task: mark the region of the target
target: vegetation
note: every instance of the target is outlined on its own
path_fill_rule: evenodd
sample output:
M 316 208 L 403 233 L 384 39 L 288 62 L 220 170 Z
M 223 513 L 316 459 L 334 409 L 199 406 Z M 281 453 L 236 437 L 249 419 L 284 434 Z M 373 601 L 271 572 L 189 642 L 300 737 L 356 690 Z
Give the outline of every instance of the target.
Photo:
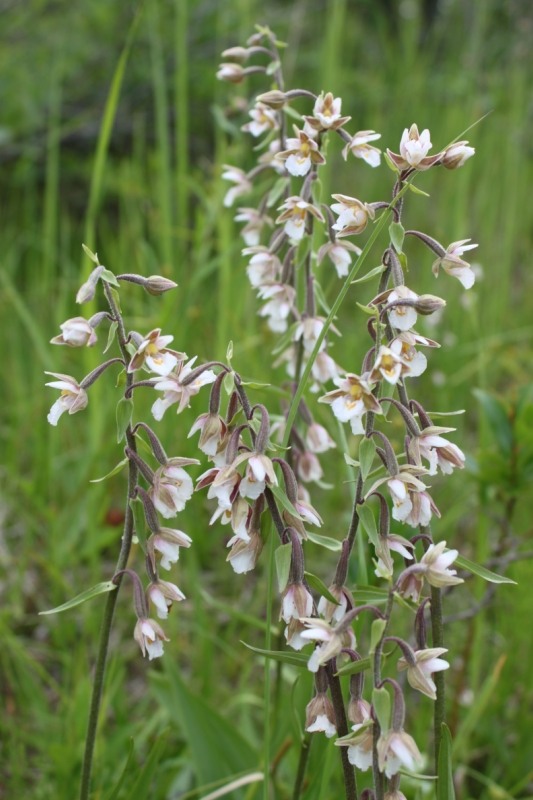
M 56 430 L 45 421 L 51 395 L 44 387 L 44 370 L 87 374 L 97 363 L 93 351 L 56 353 L 48 344 L 64 320 L 77 314 L 72 297 L 93 266 L 80 247 L 84 241 L 112 271 L 164 275 L 180 286 L 157 301 L 126 289 L 128 324 L 144 331 L 157 324 L 174 335 L 177 349 L 198 353 L 201 360 L 224 358 L 230 339 L 240 374 L 277 386 L 283 369 L 269 367 L 274 337 L 258 319 L 232 214 L 223 208 L 222 164 L 253 164 L 241 128 L 247 114 L 215 78 L 220 51 L 247 38 L 256 21 L 270 25 L 287 44 L 285 68 L 290 84 L 340 94 L 358 129 L 380 130 L 383 146 L 396 150 L 403 129 L 413 122 L 431 129 L 436 150 L 476 123 L 468 135 L 477 155 L 459 174 L 427 174 L 420 185 L 432 198 L 410 198 L 417 222 L 443 240 L 470 236 L 478 243 L 479 279 L 464 301 L 460 285 L 447 286 L 446 347 L 433 357 L 439 366 L 422 385 L 426 408 L 467 409 L 466 419 L 454 417 L 468 467 L 435 488 L 443 516 L 437 527 L 439 539 L 518 583 L 492 591 L 475 578 L 445 603 L 454 655 L 449 676 L 448 721 L 454 741 L 454 765 L 460 798 L 527 798 L 533 793 L 529 735 L 533 654 L 529 631 L 531 560 L 530 484 L 533 466 L 532 277 L 525 258 L 531 248 L 531 66 L 526 59 L 533 21 L 528 2 L 443 3 L 429 26 L 416 2 L 403 2 L 391 17 L 388 2 L 275 3 L 233 0 L 223 3 L 145 0 L 134 13 L 128 5 L 103 2 L 57 3 L 32 1 L 6 9 L 0 63 L 4 77 L 0 158 L 3 163 L 0 282 L 2 350 L 8 357 L 0 422 L 2 461 L 0 566 L 3 713 L 0 723 L 3 796 L 41 799 L 76 797 L 103 600 L 99 597 L 58 616 L 37 616 L 112 575 L 123 522 L 123 475 L 96 484 L 123 456 L 114 427 L 114 398 L 105 416 L 106 390 L 95 384 L 98 402 Z M 225 562 L 225 540 L 209 525 L 210 507 L 205 498 L 183 512 L 183 525 L 196 543 L 179 565 L 179 584 L 188 599 L 174 611 L 163 661 L 144 662 L 131 635 L 133 615 L 128 591 L 119 596 L 95 757 L 94 798 L 197 798 L 261 766 L 263 659 L 238 642 L 263 647 L 265 562 L 247 576 L 235 576 Z M 283 699 L 272 697 L 273 767 L 280 798 L 288 797 L 297 762 L 304 708 L 311 693 L 312 677 L 282 665 Z M 369 173 L 333 157 L 322 187 L 362 197 L 390 190 L 390 172 Z M 312 745 L 305 800 L 338 796 L 338 751 L 318 735 Z M 321 512 L 332 536 L 346 527 L 348 513 L 340 513 L 347 490 L 343 473 L 321 492 Z M 334 347 L 338 361 L 361 360 L 363 345 L 344 336 Z M 175 419 L 168 415 L 157 429 L 163 441 L 172 441 Z M 339 328 L 361 312 L 349 301 L 343 306 Z M 260 797 L 260 784 L 253 783 L 230 797 Z M 430 270 L 417 290 L 438 293 Z M 180 455 L 196 456 L 191 442 L 176 442 Z M 274 389 L 256 389 L 253 403 L 272 397 Z M 185 411 L 187 431 L 200 410 Z M 423 708 L 416 724 L 428 729 Z M 381 261 L 376 247 L 369 267 Z

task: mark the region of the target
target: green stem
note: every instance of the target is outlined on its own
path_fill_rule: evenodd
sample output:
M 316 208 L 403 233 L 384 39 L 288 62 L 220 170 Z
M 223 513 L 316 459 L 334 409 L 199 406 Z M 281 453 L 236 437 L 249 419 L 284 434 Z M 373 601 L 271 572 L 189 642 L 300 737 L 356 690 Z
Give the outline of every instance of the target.
M 299 800 L 303 786 L 306 770 L 313 738 L 311 734 L 305 733 L 302 739 L 301 743 L 299 760 L 293 792 L 292 796 L 292 800 Z
M 438 774 L 438 761 L 442 730 L 442 723 L 445 722 L 445 679 L 443 671 L 434 673 L 433 677 L 436 688 L 436 698 L 434 706 L 434 748 L 435 770 Z M 431 601 L 430 605 L 432 632 L 432 646 L 435 648 L 443 647 L 444 637 L 444 633 L 442 607 L 442 591 L 438 588 L 432 586 L 431 593 Z
M 336 668 L 333 661 L 329 661 L 326 665 L 326 670 L 333 708 L 334 708 L 337 733 L 339 737 L 345 736 L 348 732 L 348 725 L 339 676 L 335 674 Z M 346 800 L 358 800 L 358 796 L 355 772 L 354 768 L 349 761 L 347 748 L 341 746 L 340 753 L 344 778 Z
M 122 581 L 122 577 L 117 584 L 117 591 L 110 592 L 107 596 L 102 623 L 90 705 L 80 786 L 80 800 L 88 800 L 89 796 L 94 752 L 99 714 L 103 689 L 111 629 L 118 595 Z M 129 501 L 133 496 L 137 482 L 138 470 L 134 460 L 128 460 L 128 491 L 121 548 L 115 569 L 115 573 L 126 568 L 131 548 L 134 529 L 133 515 Z M 108 284 L 103 282 L 105 295 L 118 326 L 118 342 L 124 361 L 128 362 L 130 357 L 126 348 L 126 334 L 122 318 Z M 136 452 L 136 440 L 130 424 L 126 431 L 127 444 L 132 451 Z M 127 374 L 125 392 L 133 382 L 133 373 Z

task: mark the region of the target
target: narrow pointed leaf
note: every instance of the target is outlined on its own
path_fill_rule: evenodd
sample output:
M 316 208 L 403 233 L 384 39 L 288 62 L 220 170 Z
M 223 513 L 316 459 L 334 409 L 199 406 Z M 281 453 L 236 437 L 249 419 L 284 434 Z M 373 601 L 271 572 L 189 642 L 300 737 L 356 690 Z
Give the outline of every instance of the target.
M 389 227 L 389 233 L 391 242 L 395 250 L 398 254 L 402 253 L 403 249 L 403 244 L 405 233 L 403 226 L 398 222 L 393 222 Z
M 352 285 L 367 282 L 371 280 L 378 275 L 379 275 L 387 268 L 383 265 L 379 265 L 371 270 L 360 278 L 356 279 L 351 282 Z
M 112 581 L 105 581 L 107 582 L 102 582 L 84 591 L 70 600 L 59 606 L 49 610 L 39 612 L 39 615 L 49 615 L 62 612 L 68 610 L 85 602 L 101 594 L 116 590 L 117 586 Z
M 369 653 L 373 654 L 382 637 L 387 624 L 386 620 L 378 618 L 372 622 L 371 631 Z
M 476 563 L 462 556 L 458 556 L 455 560 L 455 564 L 462 568 L 467 570 L 489 582 L 497 584 L 511 584 L 516 585 L 516 581 L 504 576 L 499 575 Z
M 372 704 L 375 710 L 376 716 L 383 731 L 387 731 L 390 725 L 391 709 L 391 701 L 389 693 L 386 688 L 382 687 L 383 688 L 374 689 L 372 693 Z
M 455 794 L 453 781 L 452 760 L 452 739 L 449 729 L 445 723 L 441 724 L 441 737 L 438 758 L 437 800 L 455 800 Z
M 134 407 L 133 399 L 123 397 L 118 402 L 116 408 L 117 441 L 118 444 L 123 440 L 127 429 L 130 424 L 132 418 Z
M 280 545 L 275 551 L 275 561 L 279 592 L 282 593 L 285 589 L 287 585 L 289 577 L 292 553 L 292 544 L 290 543 Z
M 370 657 L 366 657 L 357 661 L 352 661 L 346 664 L 339 668 L 336 674 L 340 676 L 347 675 L 352 675 L 357 674 L 371 668 L 372 664 Z
M 111 471 L 101 478 L 95 479 L 90 480 L 91 483 L 97 483 L 102 482 L 113 476 L 121 471 L 128 463 L 128 459 L 125 458 L 119 462 Z
M 337 552 L 341 550 L 342 545 L 340 541 L 327 536 L 321 535 L 316 533 L 312 531 L 307 531 L 307 536 L 308 540 L 320 546 L 330 550 L 334 552 Z
M 377 547 L 379 543 L 379 536 L 374 515 L 370 507 L 365 504 L 358 506 L 357 511 L 359 519 L 372 544 Z
M 373 439 L 367 438 L 363 438 L 360 443 L 358 455 L 360 464 L 360 468 L 362 479 L 365 481 L 371 470 L 375 454 L 375 445 Z
M 306 667 L 309 656 L 300 653 L 288 651 L 273 651 L 254 647 L 244 642 L 240 642 L 248 649 L 263 657 L 302 668 Z
M 305 577 L 310 587 L 316 591 L 327 600 L 339 606 L 339 604 L 335 597 L 331 593 L 327 587 L 322 580 L 312 573 L 305 571 Z

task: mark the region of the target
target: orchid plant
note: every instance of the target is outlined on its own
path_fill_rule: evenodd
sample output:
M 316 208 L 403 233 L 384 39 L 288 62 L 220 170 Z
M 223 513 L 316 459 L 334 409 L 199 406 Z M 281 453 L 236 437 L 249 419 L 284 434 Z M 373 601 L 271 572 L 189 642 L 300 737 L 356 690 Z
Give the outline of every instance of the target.
M 247 276 L 259 299 L 258 314 L 280 339 L 275 352 L 287 375 L 281 410 L 250 402 L 246 383 L 232 365 L 231 347 L 226 362 L 201 363 L 170 347 L 173 338 L 157 328 L 144 334 L 126 329 L 118 292 L 124 280 L 158 296 L 176 285 L 160 276 L 114 275 L 86 248 L 95 268 L 76 296 L 79 304 L 92 301 L 100 285 L 108 310 L 66 321 L 52 343 L 72 347 L 94 347 L 97 327 L 107 323 L 119 352 L 81 380 L 53 372 L 49 386 L 62 392 L 48 414 L 50 424 L 84 409 L 90 400 L 90 388 L 110 366 L 121 373 L 117 418 L 128 474 L 125 526 L 114 576 L 100 590 L 108 593 L 89 722 L 81 797 L 88 798 L 97 717 L 117 589 L 126 575 L 133 584 L 136 619 L 133 636 L 148 659 L 162 656 L 167 636 L 158 619 L 166 622 L 170 606 L 186 599 L 177 585 L 160 577 L 160 570 L 169 571 L 195 538 L 160 521 L 177 517 L 196 492 L 205 489 L 213 507 L 210 523 L 229 526 L 227 562 L 237 575 L 252 571 L 261 557 L 272 558 L 275 549 L 281 595 L 279 610 L 288 648 L 307 651 L 301 664 L 314 674 L 315 692 L 306 709 L 306 736 L 323 733 L 339 747 L 346 799 L 402 800 L 402 772 L 418 773 L 432 747 L 436 774 L 442 782 L 445 728 L 444 673 L 449 667 L 443 629 L 442 590 L 463 583 L 456 566 L 469 566 L 456 550 L 433 538 L 431 523 L 440 516 L 428 478 L 464 467 L 465 457 L 459 446 L 446 438 L 454 429 L 436 424 L 417 396 L 417 379 L 428 367 L 427 352 L 441 345 L 415 329 L 420 319 L 445 309 L 445 299 L 416 291 L 418 264 L 408 267 L 407 243 L 415 237 L 431 252 L 430 270 L 457 278 L 467 290 L 476 278 L 463 255 L 476 246 L 467 239 L 444 246 L 427 233 L 402 226 L 404 205 L 421 172 L 437 169 L 456 170 L 475 153 L 466 140 L 454 142 L 433 154 L 430 133 L 413 124 L 402 133 L 398 152 L 378 150 L 379 132 L 349 130 L 351 118 L 342 114 L 342 100 L 331 93 L 286 88 L 280 60 L 281 45 L 269 28 L 259 28 L 246 45 L 227 49 L 217 77 L 238 84 L 249 75 L 263 75 L 272 86 L 257 96 L 241 129 L 260 142 L 258 164 L 247 172 L 229 164 L 221 176 L 231 184 L 224 198 L 225 208 L 251 196 L 234 217 L 242 227 Z M 394 175 L 390 198 L 369 202 L 337 192 L 330 204 L 319 201 L 316 178 L 326 162 L 326 140 L 341 140 L 343 159 L 355 158 L 376 169 L 384 158 Z M 156 392 L 151 413 L 157 422 L 169 411 L 182 412 L 206 386 L 210 386 L 209 407 L 197 417 L 188 436 L 199 434 L 199 455 L 211 463 L 194 484 L 188 470 L 201 460 L 179 456 L 168 457 L 152 425 L 135 419 L 134 396 L 138 391 Z M 334 448 L 356 472 L 350 522 L 341 542 L 315 534 L 323 522 L 310 488 L 325 476 L 319 456 Z M 376 279 L 377 287 L 358 304 L 366 320 L 358 337 L 368 336 L 362 364 L 338 365 L 331 354 L 331 334 L 340 335 L 333 322 L 351 285 Z M 357 605 L 349 575 L 361 553 L 373 564 L 382 602 Z M 434 705 L 434 739 L 416 743 L 409 732 L 411 691 L 419 692 Z M 326 543 L 339 554 L 333 576 L 311 577 L 305 567 L 306 549 Z M 388 220 L 389 237 L 379 266 L 355 281 L 355 277 Z M 320 284 L 329 263 L 341 283 L 331 307 Z M 134 536 L 141 544 L 145 561 L 138 570 L 128 565 Z M 315 420 L 318 402 L 329 406 L 331 429 Z M 305 769 L 297 770 L 293 798 L 302 797 Z M 392 416 L 404 427 L 403 441 L 390 431 Z M 373 232 L 362 248 L 352 240 L 372 228 Z M 354 622 L 360 616 L 367 621 L 355 639 Z M 362 791 L 357 787 L 363 772 L 372 774 Z M 400 634 L 413 620 L 411 641 Z M 391 531 L 391 521 L 402 526 L 403 535 Z M 287 120 L 298 120 L 290 136 Z M 268 538 L 280 546 L 263 549 Z

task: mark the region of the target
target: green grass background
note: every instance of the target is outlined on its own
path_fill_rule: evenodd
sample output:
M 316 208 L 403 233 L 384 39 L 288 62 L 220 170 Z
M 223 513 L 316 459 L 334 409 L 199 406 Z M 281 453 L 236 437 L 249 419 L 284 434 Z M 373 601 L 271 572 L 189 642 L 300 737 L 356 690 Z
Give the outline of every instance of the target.
M 435 497 L 444 514 L 435 535 L 482 563 L 493 550 L 531 549 L 532 346 L 532 81 L 533 14 L 529 2 L 445 1 L 429 27 L 420 2 L 355 1 L 260 3 L 255 0 L 147 0 L 137 7 L 124 3 L 30 0 L 3 8 L 0 59 L 2 110 L 0 121 L 0 332 L 5 361 L 0 416 L 0 633 L 2 798 L 72 798 L 76 795 L 102 598 L 56 618 L 36 615 L 111 575 L 121 528 L 109 522 L 122 505 L 123 477 L 92 485 L 122 457 L 113 432 L 115 396 L 110 375 L 96 387 L 87 411 L 50 428 L 45 417 L 54 395 L 44 387 L 44 369 L 81 376 L 96 364 L 97 355 L 48 346 L 61 321 L 78 313 L 73 296 L 90 268 L 80 246 L 85 241 L 114 272 L 161 273 L 179 282 L 179 290 L 160 299 L 140 297 L 134 287 L 125 287 L 122 299 L 131 328 L 147 331 L 157 325 L 174 334 L 176 347 L 202 359 L 224 357 L 229 339 L 234 341 L 236 369 L 258 380 L 277 382 L 280 373 L 267 369 L 275 340 L 255 314 L 257 304 L 248 288 L 233 214 L 222 208 L 221 164 L 253 165 L 250 140 L 238 130 L 245 117 L 234 102 L 248 90 L 220 84 L 214 77 L 222 48 L 244 42 L 257 22 L 269 24 L 284 41 L 287 86 L 341 94 L 353 130 L 372 128 L 382 133 L 382 144 L 396 150 L 404 126 L 430 127 L 435 150 L 488 114 L 467 136 L 477 153 L 460 172 L 425 174 L 417 182 L 431 197 L 410 196 L 404 220 L 445 242 L 470 237 L 481 245 L 474 255 L 483 275 L 466 296 L 456 281 L 432 277 L 427 254 L 411 245 L 415 288 L 444 295 L 449 305 L 435 336 L 446 345 L 432 357 L 432 370 L 446 379 L 420 381 L 420 397 L 431 410 L 467 409 L 455 439 L 469 454 L 468 470 L 436 486 Z M 120 597 L 96 755 L 94 797 L 200 798 L 208 784 L 260 766 L 263 665 L 238 642 L 261 645 L 264 633 L 264 568 L 243 579 L 225 565 L 224 532 L 208 528 L 209 510 L 202 496 L 182 518 L 195 544 L 180 560 L 177 582 L 189 598 L 170 618 L 168 653 L 161 664 L 142 663 L 131 635 L 134 623 L 128 591 Z M 533 797 L 530 736 L 532 709 L 531 562 L 525 558 L 506 567 L 519 586 L 503 586 L 475 618 L 454 622 L 447 635 L 451 653 L 449 708 L 462 799 Z M 272 751 L 276 756 L 276 796 L 288 798 L 310 679 L 284 667 L 281 696 L 273 699 Z M 392 176 L 384 165 L 378 172 L 341 160 L 332 147 L 322 188 L 371 200 L 387 199 Z M 331 744 L 314 737 L 305 800 L 339 797 L 337 753 Z M 328 478 L 336 488 L 316 495 L 329 535 L 341 536 L 347 513 L 338 512 L 347 494 L 344 470 L 328 456 Z M 361 348 L 357 336 L 364 322 L 352 295 L 346 300 L 338 326 L 347 331 L 333 353 L 340 363 L 357 372 Z M 185 435 L 207 396 L 177 420 L 171 413 L 159 428 L 171 454 L 195 454 Z M 458 615 L 481 599 L 486 588 L 476 579 L 450 595 L 446 611 Z M 423 737 L 430 709 L 421 700 L 415 727 Z M 318 553 L 315 567 L 328 582 L 327 560 Z M 254 395 L 256 402 L 277 403 L 274 391 Z M 248 85 L 253 94 L 266 87 L 255 75 Z M 259 797 L 257 784 L 233 797 Z M 139 395 L 138 414 L 149 409 L 149 398 Z M 124 770 L 123 788 L 111 793 Z

